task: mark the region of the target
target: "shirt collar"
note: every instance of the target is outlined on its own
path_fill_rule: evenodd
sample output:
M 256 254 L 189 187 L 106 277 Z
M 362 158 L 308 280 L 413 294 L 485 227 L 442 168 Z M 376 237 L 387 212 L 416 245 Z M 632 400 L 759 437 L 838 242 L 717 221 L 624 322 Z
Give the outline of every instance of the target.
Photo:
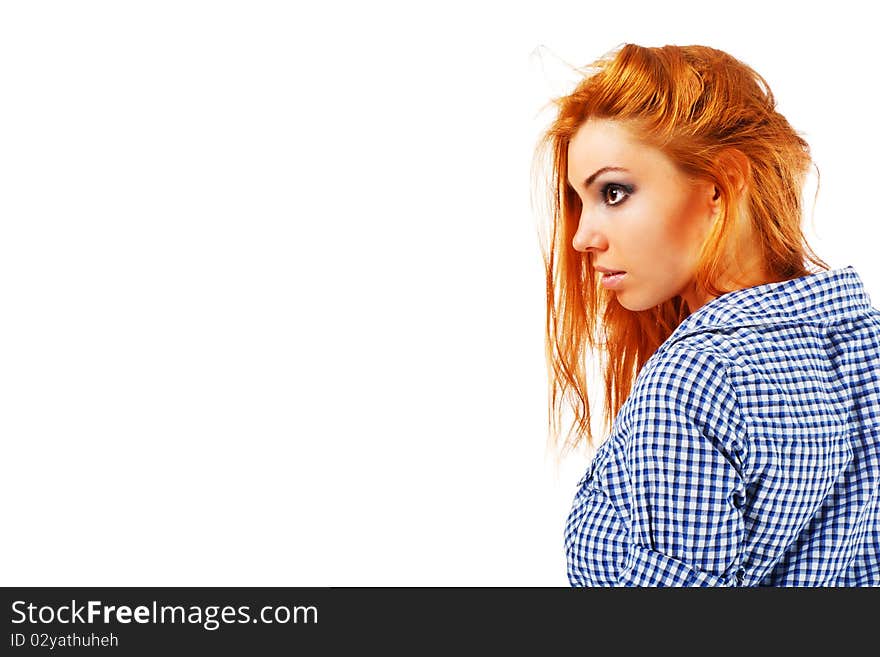
M 710 300 L 682 321 L 665 342 L 663 346 L 667 346 L 687 335 L 713 329 L 766 324 L 825 323 L 859 316 L 872 309 L 871 299 L 854 267 L 850 265 L 843 268 L 817 272 L 799 278 L 736 290 Z

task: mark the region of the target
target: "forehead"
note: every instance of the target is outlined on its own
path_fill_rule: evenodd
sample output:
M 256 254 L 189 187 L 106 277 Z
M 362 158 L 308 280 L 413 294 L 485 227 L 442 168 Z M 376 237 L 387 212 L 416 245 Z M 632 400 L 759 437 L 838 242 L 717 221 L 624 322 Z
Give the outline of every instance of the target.
M 638 145 L 632 133 L 620 122 L 608 119 L 597 119 L 593 118 L 586 121 L 576 130 L 569 144 L 569 150 L 583 151 L 590 147 L 603 148 L 611 150 L 633 148 Z
M 634 171 L 662 164 L 663 154 L 655 148 L 642 143 L 620 122 L 606 119 L 589 119 L 579 127 L 571 139 L 568 148 L 568 171 L 570 180 L 582 179 L 604 166 L 620 166 Z

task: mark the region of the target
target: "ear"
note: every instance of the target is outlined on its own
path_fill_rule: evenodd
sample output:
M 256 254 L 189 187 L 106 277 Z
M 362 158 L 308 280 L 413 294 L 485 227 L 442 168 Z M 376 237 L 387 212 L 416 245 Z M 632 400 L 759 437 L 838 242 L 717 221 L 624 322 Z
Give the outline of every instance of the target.
M 723 150 L 716 158 L 717 169 L 737 196 L 736 200 L 732 199 L 733 202 L 740 199 L 745 192 L 751 178 L 751 166 L 748 157 L 738 149 L 732 147 Z M 716 184 L 712 201 L 714 211 L 719 211 L 721 201 L 722 189 Z
M 716 161 L 718 168 L 730 183 L 731 188 L 739 195 L 743 193 L 747 186 L 751 176 L 751 166 L 748 157 L 738 149 L 730 147 L 724 150 L 717 156 Z

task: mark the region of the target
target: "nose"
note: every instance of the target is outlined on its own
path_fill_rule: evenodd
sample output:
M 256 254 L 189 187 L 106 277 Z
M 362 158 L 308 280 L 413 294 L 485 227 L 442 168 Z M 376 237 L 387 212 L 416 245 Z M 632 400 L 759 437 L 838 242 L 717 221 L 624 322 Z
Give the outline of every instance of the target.
M 599 230 L 595 223 L 588 220 L 585 212 L 582 211 L 579 222 L 578 227 L 572 239 L 572 245 L 575 250 L 581 252 L 597 251 L 607 248 L 607 239 L 603 233 Z

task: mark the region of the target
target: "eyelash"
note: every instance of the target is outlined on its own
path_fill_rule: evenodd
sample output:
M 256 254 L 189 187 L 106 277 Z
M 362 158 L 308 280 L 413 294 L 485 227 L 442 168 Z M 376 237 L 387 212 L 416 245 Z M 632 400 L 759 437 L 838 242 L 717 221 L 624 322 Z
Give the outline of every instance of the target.
M 625 202 L 628 197 L 634 192 L 634 186 L 616 183 L 606 183 L 600 190 L 599 195 L 602 202 L 609 207 L 615 207 L 620 205 Z M 608 193 L 613 190 L 618 190 L 624 192 L 626 196 L 614 203 L 608 203 Z

